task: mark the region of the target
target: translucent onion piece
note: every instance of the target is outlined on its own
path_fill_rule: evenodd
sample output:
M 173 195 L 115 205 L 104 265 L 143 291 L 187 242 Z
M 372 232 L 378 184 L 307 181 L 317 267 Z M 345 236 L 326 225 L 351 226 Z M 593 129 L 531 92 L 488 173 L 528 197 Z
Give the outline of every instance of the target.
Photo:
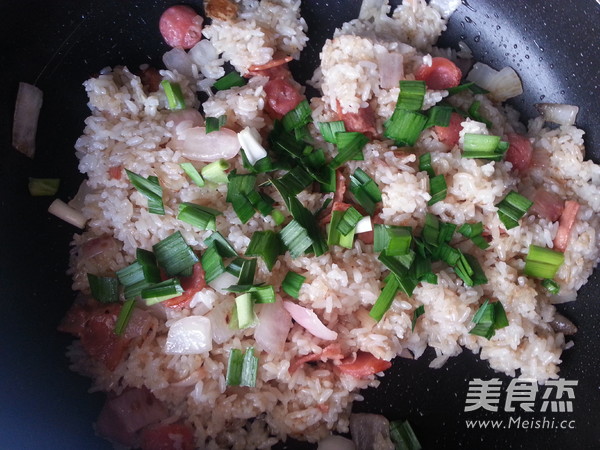
M 571 105 L 550 103 L 539 103 L 535 105 L 540 114 L 546 121 L 555 123 L 561 125 L 572 125 L 575 123 L 577 115 L 579 111 L 579 107 Z
M 48 208 L 48 212 L 73 225 L 81 229 L 84 228 L 87 221 L 81 212 L 69 206 L 60 199 L 55 199 Z
M 12 145 L 20 152 L 33 159 L 35 152 L 35 141 L 39 115 L 43 100 L 43 94 L 40 89 L 32 85 L 20 81 L 16 100 L 13 125 L 12 134 Z
M 523 89 L 521 81 L 516 72 L 511 67 L 504 67 L 502 70 L 498 71 L 485 64 L 477 62 L 467 76 L 467 80 L 475 83 L 479 86 L 489 91 L 491 99 L 502 102 L 508 99 L 519 95 L 523 93 Z

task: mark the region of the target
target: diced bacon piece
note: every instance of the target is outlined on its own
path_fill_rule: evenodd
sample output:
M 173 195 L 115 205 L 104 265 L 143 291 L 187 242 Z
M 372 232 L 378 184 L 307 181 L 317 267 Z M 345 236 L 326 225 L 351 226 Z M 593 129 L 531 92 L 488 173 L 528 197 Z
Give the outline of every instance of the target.
M 141 450 L 192 450 L 195 448 L 193 430 L 187 425 L 174 423 L 176 424 L 171 424 L 152 426 L 143 430 L 141 436 Z
M 203 18 L 196 13 L 191 7 L 183 5 L 175 5 L 164 11 L 159 20 L 159 27 L 161 34 L 168 45 L 172 47 L 179 47 L 185 49 L 190 49 L 202 39 L 202 28 Z
M 108 173 L 109 179 L 114 180 L 120 180 L 122 176 L 123 167 L 121 166 L 113 166 L 108 169 Z
M 542 189 L 537 189 L 533 197 L 533 204 L 530 211 L 538 216 L 554 222 L 559 219 L 564 209 L 564 201 L 557 195 Z
M 293 60 L 292 56 L 287 56 L 282 58 L 274 59 L 265 64 L 259 65 L 251 65 L 248 70 L 251 72 L 259 72 L 266 71 L 273 68 L 284 65 Z
M 460 114 L 452 112 L 449 125 L 447 127 L 435 126 L 434 130 L 437 135 L 439 140 L 449 148 L 453 148 L 454 146 L 458 144 L 460 136 L 459 134 L 462 129 L 462 124 L 463 118 Z
M 309 362 L 323 360 L 321 361 L 332 360 L 340 360 L 344 358 L 344 356 L 342 353 L 340 345 L 336 342 L 325 347 L 322 352 L 318 354 L 314 353 L 299 357 L 293 360 L 290 365 L 289 370 L 290 374 L 294 373 L 299 368 L 306 363 Z
M 372 138 L 378 133 L 375 126 L 375 114 L 372 108 L 369 106 L 359 109 L 357 113 L 343 113 L 338 102 L 337 114 L 344 123 L 346 131 L 353 132 L 359 132 L 364 133 L 367 137 Z
M 141 81 L 144 88 L 150 93 L 159 91 L 160 82 L 162 81 L 162 77 L 157 69 L 150 66 L 141 71 L 140 76 Z
M 423 65 L 419 68 L 415 74 L 415 79 L 425 81 L 427 88 L 437 90 L 443 90 L 458 86 L 462 77 L 462 72 L 454 63 L 446 58 L 440 57 L 433 57 L 431 66 Z
M 181 283 L 184 293 L 177 297 L 172 298 L 163 302 L 163 305 L 175 309 L 181 309 L 188 306 L 193 297 L 207 286 L 205 281 L 204 272 L 200 262 L 198 262 L 193 267 L 193 272 L 191 277 L 181 277 Z
M 513 169 L 522 172 L 526 171 L 530 167 L 532 163 L 533 147 L 530 141 L 527 137 L 516 134 L 508 134 L 509 147 L 505 156 L 505 160 L 512 163 Z
M 288 79 L 271 79 L 264 87 L 266 98 L 265 110 L 272 119 L 281 119 L 286 114 L 297 106 L 304 98 L 298 91 L 297 87 L 292 84 Z
M 563 213 L 560 217 L 558 230 L 553 242 L 554 244 L 554 249 L 563 252 L 565 251 L 568 245 L 572 229 L 576 219 L 580 206 L 576 201 L 569 200 L 565 202 Z
M 336 173 L 336 188 L 333 199 L 333 202 L 343 202 L 344 198 L 347 188 L 346 179 L 341 170 L 337 168 Z
M 362 378 L 381 372 L 390 368 L 392 364 L 388 361 L 382 360 L 367 352 L 358 351 L 356 355 L 356 358 L 346 363 L 343 362 L 337 367 L 342 373 L 350 375 L 356 378 Z

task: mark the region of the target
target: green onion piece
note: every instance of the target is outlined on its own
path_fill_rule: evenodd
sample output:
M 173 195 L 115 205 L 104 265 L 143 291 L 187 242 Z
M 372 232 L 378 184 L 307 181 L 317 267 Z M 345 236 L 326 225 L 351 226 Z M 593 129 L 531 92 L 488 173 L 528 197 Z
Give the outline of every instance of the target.
M 313 183 L 313 177 L 301 166 L 296 166 L 286 174 L 282 177 L 278 179 L 286 186 L 288 190 L 291 195 L 296 195 L 304 190 L 308 186 Z
M 171 110 L 180 110 L 186 108 L 185 100 L 179 84 L 167 80 L 163 80 L 160 84 L 162 86 L 166 96 L 167 97 L 168 107 Z
M 303 100 L 292 110 L 286 113 L 282 119 L 282 125 L 287 132 L 303 127 L 312 121 L 311 117 L 312 111 L 309 104 L 308 100 Z
M 390 423 L 390 437 L 395 446 L 395 450 L 421 450 L 422 447 L 408 421 L 394 421 Z
M 551 279 L 544 279 L 541 283 L 542 285 L 549 293 L 554 295 L 559 293 L 560 291 L 560 285 L 555 281 Z
M 118 288 L 119 284 L 118 279 L 113 277 L 102 277 L 89 273 L 88 272 L 87 276 L 91 292 L 93 298 L 102 303 L 111 303 L 119 301 L 119 292 Z
M 226 271 L 239 278 L 243 264 L 247 260 L 241 257 L 237 257 L 227 266 Z
M 367 213 L 371 215 L 375 213 L 377 203 L 382 201 L 382 196 L 378 186 L 372 178 L 361 169 L 357 168 L 354 173 L 350 177 L 350 190 L 359 204 L 364 208 Z
M 414 271 L 414 275 L 416 280 L 426 282 L 432 284 L 437 284 L 437 276 L 432 270 L 431 260 L 417 252 L 415 257 L 413 269 Z
M 405 266 L 405 261 L 401 261 L 401 257 L 388 256 L 384 250 L 380 254 L 378 259 L 394 274 L 398 282 L 399 288 L 409 296 L 411 296 L 415 288 L 417 283 L 411 276 L 408 270 Z
M 431 198 L 428 202 L 428 207 L 440 201 L 445 199 L 447 195 L 447 186 L 444 175 L 440 174 L 430 179 L 430 190 Z
M 277 226 L 279 226 L 285 221 L 285 217 L 283 213 L 279 210 L 275 209 L 273 209 L 270 214 L 274 221 Z
M 141 292 L 141 297 L 145 300 L 147 305 L 150 306 L 181 295 L 184 291 L 178 279 L 172 278 L 145 288 Z
M 141 290 L 155 283 L 159 283 L 161 279 L 160 270 L 156 264 L 156 260 L 152 252 L 137 248 L 136 252 L 137 260 L 129 266 L 119 270 L 116 274 L 120 283 L 124 286 L 124 295 L 126 299 L 131 299 L 141 294 Z
M 215 279 L 225 271 L 225 269 L 222 256 L 220 254 L 216 242 L 212 242 L 207 248 L 202 255 L 201 261 L 202 267 L 205 273 L 205 280 L 208 284 Z
M 464 135 L 464 140 L 462 157 L 467 158 L 490 159 L 490 160 L 499 161 L 501 160 L 507 148 L 501 145 L 500 136 L 475 134 L 468 133 Z
M 198 262 L 198 258 L 190 246 L 186 242 L 181 233 L 177 231 L 153 246 L 154 253 L 159 265 L 164 268 L 168 276 L 175 276 L 188 269 Z
M 519 225 L 518 221 L 523 217 L 528 210 L 533 204 L 533 203 L 525 197 L 513 191 L 511 191 L 505 198 L 495 205 L 498 209 L 498 215 L 507 230 L 511 229 Z
M 278 256 L 281 252 L 280 241 L 279 237 L 273 230 L 268 230 L 264 231 L 258 231 L 254 232 L 245 254 L 248 256 L 261 256 L 269 271 L 271 271 L 276 261 Z
M 31 196 L 51 196 L 56 195 L 60 184 L 60 179 L 56 178 L 31 178 L 30 176 L 28 186 L 29 192 Z
M 471 86 L 475 85 L 475 83 L 473 82 L 466 82 L 454 87 L 449 88 L 447 89 L 448 93 L 448 97 L 456 94 L 457 93 L 467 90 L 469 90 Z
M 446 243 L 442 243 L 438 248 L 438 252 L 433 256 L 437 257 L 448 264 L 448 265 L 453 267 L 457 265 L 462 255 L 461 251 L 450 246 Z
M 245 223 L 253 217 L 255 213 L 254 207 L 247 197 L 248 194 L 253 191 L 256 179 L 256 175 L 252 174 L 245 174 L 241 175 L 234 172 L 229 174 L 229 183 L 226 201 L 232 204 L 233 208 L 241 222 Z
M 440 222 L 439 225 L 438 244 L 446 243 L 450 242 L 453 236 L 457 226 L 455 224 L 443 222 Z
M 395 141 L 396 144 L 400 146 L 414 146 L 425 126 L 428 120 L 426 116 L 420 113 L 412 111 L 395 110 L 391 117 L 384 125 L 384 136 Z
M 369 313 L 370 316 L 377 321 L 381 320 L 383 316 L 391 306 L 396 295 L 399 289 L 399 284 L 397 278 L 393 276 L 389 278 Z
M 180 166 L 188 176 L 194 184 L 202 188 L 205 184 L 204 180 L 192 163 L 186 162 L 188 163 L 181 163 Z
M 255 387 L 258 369 L 259 358 L 254 355 L 254 349 L 251 347 L 245 351 L 242 367 L 241 377 L 240 382 L 240 386 Z
M 400 91 L 395 109 L 397 110 L 416 111 L 422 110 L 426 89 L 426 85 L 424 81 L 416 81 L 402 80 L 400 83 Z
M 472 286 L 486 284 L 488 281 L 484 272 L 476 258 L 471 255 L 461 253 L 461 255 L 454 267 L 453 267 L 458 276 L 464 281 L 466 285 L 472 287 Z
M 288 271 L 281 285 L 283 291 L 292 297 L 298 300 L 301 286 L 306 281 L 306 277 L 292 271 Z
M 537 278 L 548 279 L 553 279 L 564 260 L 564 253 L 535 245 L 530 245 L 527 257 L 525 263 L 524 273 L 529 276 Z
M 486 124 L 487 128 L 491 128 L 492 126 L 492 122 L 486 119 L 480 114 L 479 109 L 481 105 L 481 101 L 474 101 L 469 108 L 468 113 L 471 118 L 479 122 Z
M 427 173 L 430 178 L 435 177 L 435 173 L 432 167 L 431 162 L 432 161 L 430 152 L 422 154 L 419 158 L 419 171 L 423 171 L 427 172 Z
M 353 207 L 349 207 L 343 214 L 340 221 L 337 226 L 337 230 L 343 235 L 346 235 L 356 228 L 357 223 L 361 220 L 363 216 Z
M 214 243 L 215 244 L 219 254 L 222 258 L 236 257 L 237 253 L 230 243 L 218 232 L 213 232 L 208 238 L 204 240 L 204 244 L 208 247 Z
M 254 190 L 249 193 L 245 196 L 248 200 L 256 210 L 260 212 L 264 216 L 269 215 L 273 209 L 273 205 L 275 201 L 269 196 L 261 192 Z
M 339 226 L 342 222 L 345 215 L 345 211 L 332 211 L 331 218 L 330 222 L 327 227 L 328 236 L 327 243 L 329 245 L 339 245 L 346 248 L 352 248 L 355 232 L 355 227 L 350 230 L 347 234 L 342 234 L 339 229 Z
M 509 323 L 505 311 L 501 302 L 490 303 L 487 299 L 480 307 L 471 321 L 477 325 L 468 333 L 475 335 L 482 336 L 489 340 L 494 336 L 496 330 L 506 327 Z
M 220 91 L 229 89 L 233 87 L 240 87 L 245 85 L 247 81 L 236 71 L 232 71 L 219 79 L 215 82 L 213 86 L 216 90 Z
M 216 230 L 216 216 L 222 214 L 221 212 L 205 206 L 199 205 L 192 203 L 186 202 L 179 205 L 179 212 L 177 218 L 178 219 L 202 230 Z
M 133 310 L 135 306 L 135 299 L 130 299 L 125 302 L 121 308 L 119 314 L 115 323 L 114 333 L 118 335 L 122 335 L 126 329 L 132 314 Z
M 205 120 L 205 133 L 208 134 L 214 131 L 218 131 L 225 124 L 227 120 L 227 116 L 226 115 L 222 115 L 217 118 L 215 117 L 206 117 Z
M 126 173 L 133 186 L 142 194 L 148 198 L 148 209 L 150 213 L 162 215 L 165 214 L 162 197 L 162 190 L 158 178 L 154 176 L 149 176 L 147 179 L 137 174 L 126 169 Z
M 296 258 L 302 255 L 308 248 L 312 246 L 313 242 L 306 229 L 299 224 L 296 220 L 292 220 L 285 228 L 280 231 L 280 237 L 282 242 L 289 251 L 292 258 Z
M 464 236 L 468 238 L 472 238 L 479 235 L 483 232 L 483 222 L 478 222 L 474 224 L 465 223 L 459 227 L 457 231 Z
M 239 293 L 247 293 L 251 295 L 252 299 L 255 303 L 274 303 L 276 299 L 274 287 L 271 285 L 232 285 L 225 289 L 230 292 Z
M 426 243 L 433 246 L 438 246 L 438 239 L 440 231 L 440 223 L 436 216 L 430 213 L 426 214 L 425 224 L 422 233 L 422 237 L 425 242 Z
M 412 237 L 412 229 L 408 227 L 375 224 L 374 229 L 374 251 L 377 252 L 385 251 L 390 256 L 398 256 L 407 254 L 410 248 Z
M 226 385 L 231 386 L 239 386 L 241 382 L 241 378 L 243 363 L 243 355 L 240 349 L 231 349 L 229 356 L 227 372 L 226 377 Z
M 336 192 L 336 171 L 328 166 L 324 166 L 324 169 L 327 173 L 327 179 L 325 182 L 321 182 L 320 185 L 321 191 L 325 193 L 328 192 Z
M 336 135 L 338 149 L 338 153 L 329 164 L 332 169 L 336 169 L 350 160 L 357 157 L 357 155 L 362 155 L 362 150 L 369 140 L 365 135 L 359 132 L 338 132 Z
M 257 260 L 254 258 L 250 259 L 244 259 L 240 269 L 240 272 L 238 278 L 238 284 L 243 285 L 252 285 L 254 282 L 255 272 L 256 274 Z
M 252 297 L 250 293 L 244 293 L 236 298 L 235 301 L 238 318 L 238 325 L 240 329 L 244 329 L 249 327 L 253 325 L 256 319 L 254 311 L 254 303 Z
M 414 310 L 411 325 L 411 331 L 414 332 L 414 329 L 416 325 L 416 323 L 419 317 L 424 314 L 425 310 L 425 309 L 424 305 L 420 305 L 419 307 Z
M 304 155 L 305 143 L 297 140 L 296 139 L 294 134 L 285 131 L 280 121 L 275 121 L 274 127 L 269 136 L 269 141 L 271 145 L 271 150 L 277 154 L 282 156 L 284 155 L 288 155 L 295 158 L 300 158 Z
M 203 178 L 207 181 L 212 182 L 216 184 L 226 184 L 228 181 L 228 177 L 225 171 L 229 169 L 229 165 L 226 161 L 221 159 L 208 164 L 201 169 L 201 174 Z
M 339 132 L 346 132 L 345 126 L 343 121 L 334 121 L 332 122 L 324 122 L 318 123 L 319 128 L 322 135 L 325 141 L 330 143 L 337 144 L 336 134 Z
M 471 239 L 474 244 L 481 249 L 485 250 L 486 249 L 490 246 L 489 242 L 481 235 L 479 235 L 472 238 Z
M 428 113 L 428 120 L 425 126 L 427 128 L 435 126 L 444 127 L 448 127 L 450 123 L 451 115 L 453 111 L 453 107 L 438 105 L 431 108 Z

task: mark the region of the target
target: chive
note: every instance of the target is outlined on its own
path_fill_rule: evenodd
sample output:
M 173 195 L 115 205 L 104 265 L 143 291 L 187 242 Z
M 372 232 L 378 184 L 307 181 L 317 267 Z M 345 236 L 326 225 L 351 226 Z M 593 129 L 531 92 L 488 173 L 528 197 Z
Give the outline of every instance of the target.
M 204 240 L 204 244 L 208 247 L 214 244 L 215 245 L 219 255 L 224 258 L 232 257 L 236 257 L 237 253 L 230 243 L 223 237 L 221 233 L 217 232 L 213 232 L 208 238 Z
M 269 271 L 271 271 L 281 251 L 279 237 L 273 230 L 267 230 L 265 231 L 256 231 L 253 235 L 246 251 L 245 255 L 250 256 L 261 256 Z
M 179 212 L 177 218 L 178 219 L 202 230 L 216 230 L 216 216 L 222 214 L 221 212 L 205 206 L 199 205 L 192 203 L 186 202 L 179 205 Z
M 447 186 L 444 175 L 440 174 L 430 179 L 430 190 L 431 198 L 428 202 L 428 207 L 436 203 L 445 199 L 447 195 Z
M 469 90 L 471 86 L 476 84 L 473 82 L 466 82 L 454 87 L 449 88 L 447 89 L 448 93 L 448 96 L 451 96 L 463 91 Z
M 370 215 L 374 214 L 376 207 L 376 203 L 381 202 L 382 200 L 382 196 L 378 186 L 372 178 L 361 169 L 357 168 L 354 173 L 350 177 L 350 189 L 356 200 L 365 210 Z
M 373 250 L 376 252 L 386 251 L 389 256 L 400 256 L 408 253 L 412 239 L 412 230 L 410 227 L 394 226 L 378 224 L 374 224 L 374 246 Z
M 255 387 L 258 369 L 258 365 L 259 359 L 254 354 L 254 349 L 251 347 L 246 350 L 244 355 L 240 380 L 240 386 Z
M 231 349 L 229 356 L 227 372 L 226 377 L 226 385 L 231 386 L 239 386 L 241 381 L 241 377 L 243 364 L 243 355 L 240 349 Z
M 432 161 L 430 152 L 422 154 L 419 158 L 419 171 L 423 171 L 427 172 L 428 176 L 431 178 L 435 177 L 435 173 L 432 167 L 431 162 Z
M 255 210 L 259 212 L 264 216 L 268 215 L 272 212 L 275 201 L 269 196 L 263 193 L 256 190 L 254 190 L 246 195 L 247 200 L 251 203 Z
M 486 284 L 488 281 L 484 271 L 479 264 L 476 258 L 471 255 L 461 253 L 460 257 L 454 267 L 453 267 L 458 276 L 464 281 L 467 286 L 472 287 L 472 286 Z
M 551 279 L 544 279 L 541 283 L 541 284 L 549 293 L 554 295 L 559 293 L 560 291 L 560 285 L 555 281 Z
M 285 114 L 282 120 L 282 125 L 287 132 L 297 129 L 306 125 L 312 121 L 311 117 L 312 111 L 309 104 L 308 100 L 303 100 L 292 110 Z
M 339 245 L 346 248 L 352 248 L 355 232 L 355 227 L 350 230 L 347 234 L 342 234 L 339 229 L 339 225 L 343 222 L 343 219 L 345 215 L 345 211 L 332 211 L 330 223 L 329 223 L 327 228 L 328 234 L 327 245 Z M 344 225 L 341 227 L 345 229 Z
M 422 447 L 408 421 L 394 421 L 390 423 L 390 437 L 395 446 L 395 450 L 421 450 Z
M 192 163 L 187 162 L 185 163 L 180 163 L 180 166 L 188 176 L 194 184 L 202 188 L 205 184 L 204 180 Z
M 437 284 L 437 275 L 432 272 L 431 260 L 423 256 L 418 252 L 415 257 L 414 264 L 414 271 L 415 279 L 419 281 L 424 281 L 431 284 Z
M 240 277 L 242 267 L 246 259 L 245 259 L 241 257 L 237 257 L 227 266 L 226 271 L 238 278 Z
M 284 215 L 280 210 L 274 209 L 273 209 L 270 214 L 274 221 L 277 226 L 281 225 L 285 220 L 285 216 Z
M 326 171 L 328 175 L 327 174 L 327 179 L 325 182 L 321 182 L 320 185 L 321 191 L 325 193 L 328 192 L 336 192 L 336 171 L 328 166 L 324 166 L 324 171 Z
M 178 279 L 172 278 L 161 282 L 145 288 L 141 292 L 141 297 L 146 301 L 146 305 L 150 306 L 181 295 L 184 291 Z
M 355 229 L 358 222 L 362 219 L 362 215 L 353 207 L 349 207 L 343 214 L 340 221 L 337 225 L 337 229 L 342 235 L 346 235 Z
M 118 287 L 119 283 L 117 278 L 111 277 L 101 277 L 87 272 L 87 277 L 91 292 L 93 298 L 102 303 L 111 303 L 119 301 L 119 294 Z
M 464 236 L 468 238 L 472 238 L 479 235 L 483 232 L 483 223 L 481 222 L 473 224 L 466 223 L 460 226 L 457 231 Z
M 457 226 L 455 224 L 443 222 L 440 222 L 439 225 L 438 244 L 449 243 L 453 236 Z
M 167 80 L 163 80 L 160 84 L 162 86 L 166 96 L 167 97 L 168 107 L 171 110 L 180 110 L 186 108 L 185 100 L 179 84 Z
M 275 291 L 272 285 L 232 285 L 225 289 L 227 291 L 236 293 L 249 294 L 255 303 L 274 303 L 276 300 Z
M 214 131 L 218 131 L 225 124 L 227 120 L 227 116 L 226 115 L 222 115 L 217 118 L 215 117 L 206 117 L 205 122 L 205 133 L 208 134 Z
M 243 148 L 242 147 L 241 152 L 243 163 L 243 167 L 251 172 L 255 174 L 262 173 L 270 172 L 277 169 L 274 166 L 272 161 L 268 155 L 256 160 L 253 165 L 248 158 L 248 151 Z
M 419 307 L 414 310 L 412 319 L 411 324 L 411 331 L 414 332 L 414 329 L 416 325 L 416 323 L 419 317 L 424 314 L 425 310 L 425 309 L 424 305 L 420 305 Z
M 133 310 L 135 306 L 135 299 L 130 299 L 125 302 L 121 308 L 119 314 L 115 323 L 114 333 L 118 335 L 122 335 L 126 329 L 132 314 Z
M 471 239 L 474 244 L 481 249 L 485 250 L 486 249 L 490 246 L 489 242 L 481 235 L 479 235 L 472 238 Z
M 525 197 L 513 191 L 511 191 L 505 198 L 495 205 L 498 209 L 498 215 L 507 230 L 517 227 L 519 225 L 518 221 L 523 217 L 528 210 L 533 204 L 533 203 Z
M 313 182 L 313 177 L 300 165 L 295 167 L 286 174 L 283 177 L 279 178 L 280 182 L 287 186 L 288 190 L 291 195 L 296 195 L 301 192 Z
M 389 310 L 397 293 L 399 289 L 399 284 L 397 279 L 394 275 L 388 279 L 388 280 L 370 311 L 369 314 L 371 317 L 377 321 L 380 321 L 385 313 Z
M 440 223 L 436 216 L 430 213 L 426 213 L 425 224 L 422 232 L 422 236 L 425 242 L 431 245 L 437 246 L 440 229 Z
M 56 178 L 31 178 L 30 176 L 28 186 L 29 192 L 31 196 L 51 196 L 56 195 L 60 184 L 60 179 Z
M 471 321 L 477 325 L 468 333 L 475 335 L 484 337 L 489 340 L 494 336 L 496 330 L 506 327 L 509 323 L 505 311 L 501 302 L 490 303 L 487 298 L 484 303 L 480 307 Z
M 338 149 L 338 153 L 330 163 L 330 166 L 333 170 L 337 168 L 354 158 L 358 155 L 362 155 L 362 150 L 369 140 L 365 135 L 359 132 L 338 132 L 336 135 Z
M 302 141 L 306 143 L 311 144 L 313 143 L 313 139 L 311 135 L 307 125 L 303 125 L 298 127 L 293 130 L 294 131 L 295 139 L 299 141 Z M 313 119 L 308 118 L 310 119 L 309 121 Z
M 298 300 L 301 286 L 307 278 L 289 270 L 281 284 L 283 291 L 292 297 Z
M 422 109 L 426 90 L 426 85 L 424 81 L 416 81 L 402 80 L 400 83 L 400 91 L 397 102 L 396 107 L 397 110 L 418 111 Z
M 219 79 L 214 83 L 213 87 L 218 91 L 226 90 L 235 87 L 240 87 L 246 85 L 246 81 L 237 71 L 232 71 Z
M 252 285 L 254 282 L 255 272 L 256 274 L 257 260 L 254 258 L 250 259 L 244 259 L 240 269 L 240 272 L 238 276 L 238 284 L 243 285 Z
M 464 140 L 462 157 L 467 158 L 489 159 L 496 161 L 500 161 L 508 148 L 502 143 L 499 136 L 475 134 L 468 133 L 464 135 Z
M 524 273 L 529 276 L 537 278 L 548 279 L 552 279 L 564 261 L 564 253 L 545 248 L 534 245 L 530 245 L 527 257 L 525 263 Z
M 238 318 L 238 325 L 240 329 L 244 329 L 250 327 L 255 322 L 254 303 L 250 294 L 251 293 L 244 293 L 236 298 L 235 301 Z
M 331 143 L 336 144 L 337 142 L 336 134 L 339 132 L 346 132 L 345 126 L 343 121 L 334 121 L 332 122 L 322 122 L 318 123 L 319 128 L 322 135 L 325 141 Z
M 164 268 L 168 276 L 174 276 L 179 274 L 192 266 L 198 262 L 198 258 L 190 246 L 186 242 L 182 236 L 181 232 L 177 231 L 153 246 L 154 252 L 159 265 Z
M 215 279 L 225 271 L 225 269 L 222 256 L 220 254 L 216 242 L 212 242 L 207 248 L 202 255 L 201 260 L 202 267 L 205 273 L 205 280 L 208 284 Z
M 481 105 L 481 101 L 474 101 L 471 105 L 468 110 L 468 115 L 473 119 L 479 122 L 486 124 L 487 128 L 491 128 L 492 126 L 492 122 L 486 119 L 480 114 L 479 109 Z
M 131 299 L 141 294 L 141 290 L 155 283 L 160 282 L 161 278 L 160 271 L 156 263 L 155 257 L 151 252 L 137 248 L 136 253 L 137 258 L 134 263 L 116 272 L 119 281 L 124 287 L 124 295 L 126 299 Z
M 401 257 L 390 256 L 384 251 L 380 253 L 380 254 L 378 259 L 394 274 L 398 282 L 399 288 L 409 296 L 411 296 L 416 286 L 415 280 L 410 276 L 409 272 L 405 266 L 405 262 L 401 260 Z
M 253 217 L 255 213 L 254 207 L 246 196 L 253 191 L 256 179 L 256 175 L 250 174 L 245 174 L 241 175 L 233 172 L 229 174 L 229 183 L 226 201 L 232 204 L 233 208 L 241 222 L 245 223 Z
M 305 147 L 305 143 L 296 140 L 295 135 L 285 131 L 280 121 L 276 121 L 273 129 L 269 135 L 269 141 L 271 145 L 271 150 L 280 155 L 288 155 L 294 158 L 302 158 Z
M 453 110 L 452 107 L 440 105 L 438 105 L 431 108 L 428 113 L 428 119 L 425 128 L 436 126 L 443 127 L 448 127 L 450 123 L 451 115 Z
M 147 179 L 137 174 L 126 169 L 126 173 L 133 186 L 142 194 L 148 198 L 148 209 L 150 213 L 161 215 L 165 214 L 162 197 L 162 190 L 158 178 L 154 176 L 149 176 Z
M 299 224 L 296 220 L 292 220 L 280 232 L 280 237 L 282 242 L 289 251 L 292 258 L 296 258 L 302 255 L 308 248 L 312 246 L 313 242 L 306 229 Z
M 457 265 L 460 259 L 462 254 L 459 250 L 454 248 L 450 246 L 446 243 L 442 243 L 438 248 L 438 251 L 436 255 L 440 259 L 448 264 L 448 265 L 453 267 Z
M 204 179 L 208 181 L 212 182 L 216 184 L 224 184 L 228 182 L 228 177 L 225 171 L 229 169 L 229 164 L 224 160 L 221 159 L 208 164 L 201 169 L 201 174 Z
M 384 125 L 384 136 L 395 141 L 396 144 L 400 146 L 414 146 L 425 126 L 428 120 L 426 116 L 420 113 L 412 111 L 395 110 L 391 117 Z

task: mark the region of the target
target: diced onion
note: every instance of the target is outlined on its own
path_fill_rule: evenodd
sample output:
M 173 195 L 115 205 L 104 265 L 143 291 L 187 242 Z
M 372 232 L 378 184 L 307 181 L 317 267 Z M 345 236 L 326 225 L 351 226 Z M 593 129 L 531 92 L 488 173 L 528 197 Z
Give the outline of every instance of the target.
M 267 152 L 261 144 L 260 141 L 261 140 L 260 135 L 256 129 L 249 127 L 247 127 L 238 133 L 238 138 L 240 146 L 244 149 L 245 154 L 249 162 L 253 165 L 259 160 L 267 156 Z
M 55 199 L 48 208 L 48 212 L 73 225 L 81 229 L 85 227 L 87 220 L 81 212 L 69 206 L 60 199 Z
M 176 71 L 185 76 L 189 77 L 193 77 L 194 75 L 192 67 L 193 62 L 186 51 L 180 48 L 175 48 L 165 53 L 162 58 L 165 65 L 169 70 Z
M 213 162 L 222 159 L 228 160 L 236 156 L 239 152 L 240 147 L 236 133 L 228 128 L 222 128 L 207 134 L 205 127 L 194 127 L 186 129 L 183 133 L 184 139 L 182 150 L 182 155 L 188 159 L 196 161 Z
M 189 316 L 181 319 L 172 324 L 169 330 L 165 346 L 165 353 L 170 354 L 201 354 L 212 350 L 212 337 L 211 322 L 207 317 L 201 316 Z
M 399 86 L 400 80 L 404 77 L 403 58 L 402 54 L 394 52 L 389 52 L 384 48 L 383 50 L 377 52 L 377 56 L 380 78 L 380 86 L 384 89 L 391 89 Z
M 231 286 L 237 284 L 238 278 L 234 275 L 226 271 L 210 282 L 209 286 L 218 292 L 222 294 L 228 294 L 229 292 L 225 290 Z
M 373 231 L 372 221 L 370 216 L 364 216 L 357 224 L 355 230 L 356 233 L 361 233 Z
M 315 336 L 325 340 L 333 340 L 337 339 L 338 333 L 329 329 L 324 325 L 316 314 L 312 310 L 308 309 L 289 301 L 284 301 L 283 304 L 285 308 L 290 314 L 294 320 L 309 332 Z
M 491 96 L 494 100 L 502 102 L 508 99 L 519 95 L 523 93 L 523 89 L 521 81 L 516 72 L 510 67 L 504 67 L 502 70 L 498 71 L 485 64 L 477 62 L 467 76 L 467 80 L 475 83 L 482 88 L 488 90 Z
M 43 92 L 38 88 L 25 82 L 20 82 L 16 100 L 13 125 L 12 134 L 12 144 L 16 149 L 30 158 L 33 158 L 35 151 L 35 141 L 39 115 L 43 100 Z
M 292 325 L 291 317 L 284 307 L 281 301 L 277 301 L 273 303 L 262 304 L 258 313 L 259 320 L 254 332 L 254 336 L 258 348 L 267 352 L 273 355 L 278 355 L 283 353 L 286 340 Z
M 544 120 L 561 125 L 572 125 L 575 123 L 577 115 L 579 111 L 579 107 L 571 105 L 550 103 L 539 103 L 535 105 Z

